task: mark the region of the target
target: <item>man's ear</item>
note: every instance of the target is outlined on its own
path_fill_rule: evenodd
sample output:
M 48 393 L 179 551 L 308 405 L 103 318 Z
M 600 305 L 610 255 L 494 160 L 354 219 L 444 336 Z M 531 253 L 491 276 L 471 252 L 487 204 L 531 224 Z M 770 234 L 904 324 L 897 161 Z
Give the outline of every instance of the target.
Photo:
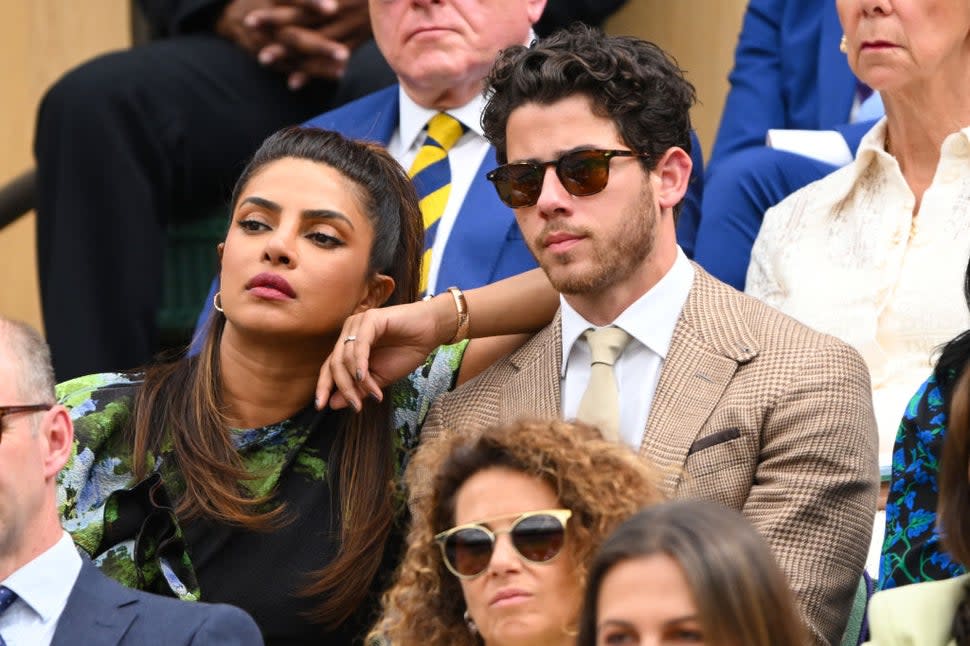
M 221 242 L 217 244 L 217 253 L 220 264 L 221 264 L 223 257 L 224 252 L 225 242 Z
M 664 154 L 654 168 L 653 173 L 660 180 L 655 188 L 656 197 L 662 210 L 671 209 L 681 202 L 687 191 L 692 169 L 692 161 L 690 155 L 679 147 L 671 147 Z
M 387 300 L 393 292 L 396 284 L 392 277 L 379 273 L 373 275 L 369 280 L 365 293 L 355 309 L 353 313 L 358 313 L 370 309 L 382 306 Z
M 530 21 L 534 25 L 540 19 L 547 4 L 547 0 L 527 0 L 527 11 Z
M 39 422 L 41 426 L 38 432 L 43 435 L 46 448 L 46 454 L 44 458 L 44 474 L 46 479 L 54 479 L 72 455 L 74 442 L 74 435 L 73 424 L 67 409 L 62 405 L 57 404 L 47 411 Z

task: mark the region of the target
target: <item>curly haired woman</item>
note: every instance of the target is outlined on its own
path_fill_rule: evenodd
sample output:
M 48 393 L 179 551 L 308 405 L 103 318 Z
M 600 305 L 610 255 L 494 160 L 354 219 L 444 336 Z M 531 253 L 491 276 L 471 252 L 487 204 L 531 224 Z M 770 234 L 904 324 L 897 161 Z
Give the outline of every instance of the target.
M 420 448 L 408 472 L 411 480 L 432 472 L 432 494 L 415 498 L 407 551 L 394 585 L 384 596 L 385 617 L 373 631 L 397 646 L 436 645 L 573 644 L 588 566 L 596 549 L 615 527 L 639 509 L 662 499 L 656 473 L 626 447 L 603 440 L 596 429 L 579 423 L 556 421 L 521 421 L 471 436 L 460 435 Z

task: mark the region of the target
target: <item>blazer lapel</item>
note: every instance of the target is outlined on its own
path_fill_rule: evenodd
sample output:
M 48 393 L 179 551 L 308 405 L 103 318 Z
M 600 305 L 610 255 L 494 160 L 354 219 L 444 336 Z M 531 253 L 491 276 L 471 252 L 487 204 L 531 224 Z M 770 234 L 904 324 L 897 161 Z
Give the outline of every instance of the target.
M 553 321 L 531 339 L 521 348 L 508 358 L 518 371 L 503 385 L 498 420 L 507 421 L 525 416 L 532 417 L 561 417 L 560 372 L 562 363 L 561 356 L 561 323 L 560 314 L 558 310 Z
M 436 289 L 438 294 L 453 285 L 468 288 L 487 284 L 496 280 L 496 270 L 510 235 L 520 237 L 513 212 L 500 201 L 494 188 L 485 177 L 485 171 L 495 166 L 494 149 L 490 147 L 477 172 L 461 205 L 443 253 Z
M 669 351 L 664 363 L 640 448 L 640 454 L 647 457 L 664 472 L 664 489 L 671 495 L 678 487 L 690 447 L 719 402 L 739 365 L 753 358 L 759 352 L 753 335 L 738 323 L 742 319 L 735 311 L 733 290 L 715 280 L 695 264 L 695 278 L 687 301 L 676 326 Z
M 136 595 L 119 584 L 114 583 L 104 575 L 82 554 L 82 567 L 57 626 L 50 646 L 68 646 L 84 643 L 94 643 L 104 646 L 111 646 L 119 644 L 137 616 L 138 601 Z

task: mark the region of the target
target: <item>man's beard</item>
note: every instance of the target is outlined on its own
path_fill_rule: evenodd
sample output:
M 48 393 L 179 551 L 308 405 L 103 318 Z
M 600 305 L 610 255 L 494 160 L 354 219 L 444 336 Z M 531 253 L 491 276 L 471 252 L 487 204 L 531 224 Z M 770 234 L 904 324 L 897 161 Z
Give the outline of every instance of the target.
M 587 271 L 570 270 L 569 265 L 573 263 L 577 254 L 568 251 L 553 257 L 546 256 L 542 267 L 557 292 L 568 295 L 584 295 L 603 291 L 627 278 L 637 270 L 652 252 L 655 242 L 655 225 L 657 216 L 650 184 L 645 181 L 637 201 L 626 208 L 620 219 L 621 225 L 613 234 L 606 238 L 587 237 L 583 240 L 591 246 L 589 262 L 591 266 Z M 534 248 L 541 248 L 540 241 L 554 231 L 570 231 L 570 228 L 546 226 L 534 242 Z M 584 230 L 575 232 L 581 235 L 590 235 Z

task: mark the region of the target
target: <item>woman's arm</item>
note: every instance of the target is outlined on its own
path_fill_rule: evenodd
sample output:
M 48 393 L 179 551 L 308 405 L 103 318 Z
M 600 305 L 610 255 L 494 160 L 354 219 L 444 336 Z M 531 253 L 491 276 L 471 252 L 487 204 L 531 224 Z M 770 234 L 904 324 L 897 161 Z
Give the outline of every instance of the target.
M 369 310 L 352 316 L 346 320 L 335 348 L 322 367 L 316 390 L 317 406 L 321 407 L 329 400 L 332 407 L 339 408 L 350 404 L 359 410 L 361 398 L 368 396 L 382 399 L 382 388 L 405 376 L 422 363 L 437 346 L 461 340 L 455 338 L 459 325 L 458 308 L 451 292 L 444 292 L 427 301 Z M 558 295 L 541 270 L 536 269 L 464 293 L 468 317 L 468 338 L 481 339 L 471 343 L 465 353 L 458 379 L 459 383 L 467 381 L 496 360 L 522 344 L 529 337 L 525 334 L 536 331 L 551 321 L 559 305 Z

